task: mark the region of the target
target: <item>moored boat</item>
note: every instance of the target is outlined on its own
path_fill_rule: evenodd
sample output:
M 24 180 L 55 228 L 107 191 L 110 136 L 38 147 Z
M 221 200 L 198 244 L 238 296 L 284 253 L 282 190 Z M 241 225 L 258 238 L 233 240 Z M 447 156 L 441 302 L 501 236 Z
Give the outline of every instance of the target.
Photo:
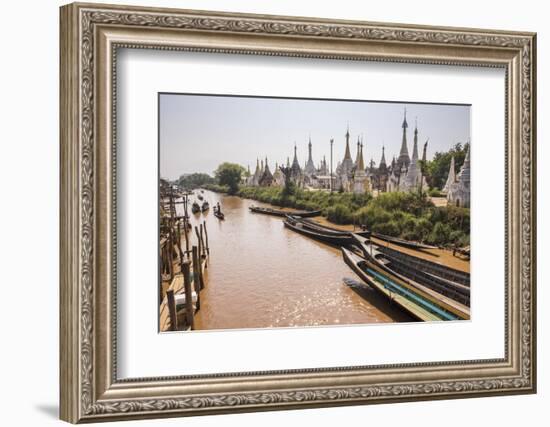
M 452 308 L 446 304 L 442 303 L 432 296 L 422 291 L 411 286 L 392 275 L 385 273 L 366 259 L 362 258 L 345 248 L 341 248 L 344 260 L 353 271 L 357 274 L 359 278 L 372 287 L 388 297 L 391 301 L 416 318 L 423 321 L 444 321 L 464 319 L 470 316 L 464 317 L 455 312 Z
M 319 231 L 315 231 L 307 228 L 304 224 L 298 221 L 292 219 L 292 217 L 287 217 L 287 219 L 283 221 L 285 227 L 286 227 L 305 236 L 331 245 L 338 246 L 347 246 L 353 244 L 354 240 L 351 235 L 336 235 L 328 233 L 323 233 Z
M 199 213 L 201 210 L 201 208 L 199 204 L 195 201 L 196 202 L 193 202 L 191 210 L 193 214 Z
M 290 217 L 297 221 L 301 222 L 305 227 L 317 232 L 338 235 L 351 236 L 352 233 L 365 237 L 370 237 L 370 231 L 363 231 L 357 232 L 342 230 L 332 227 L 321 224 L 311 219 L 304 219 L 290 215 Z
M 372 236 L 385 241 L 398 245 L 406 247 L 413 249 L 436 249 L 438 247 L 414 241 L 407 240 L 378 233 L 372 232 Z
M 202 205 L 201 207 L 201 211 L 204 212 L 208 211 L 209 209 L 209 205 L 208 201 L 205 200 Z
M 321 210 L 309 211 L 287 211 L 276 209 L 271 208 L 254 206 L 250 206 L 249 209 L 251 212 L 258 213 L 275 216 L 284 217 L 290 215 L 302 218 L 307 218 L 317 216 L 321 214 Z
M 406 281 L 412 281 L 419 286 L 427 288 L 438 293 L 443 297 L 447 297 L 465 307 L 457 306 L 460 310 L 465 312 L 469 310 L 470 302 L 470 289 L 469 287 L 428 272 L 424 271 L 421 266 L 410 264 L 402 260 L 387 256 L 385 253 L 381 252 L 382 247 L 374 244 L 370 241 L 365 242 L 363 238 L 354 234 L 353 236 L 356 242 L 356 246 L 360 248 L 365 258 L 369 260 L 386 272 L 394 275 Z
M 464 271 L 458 270 L 448 266 L 402 252 L 392 248 L 381 245 L 379 245 L 378 250 L 387 256 L 387 258 L 405 263 L 411 268 L 423 271 L 427 273 L 432 274 L 453 282 L 470 287 L 470 274 Z

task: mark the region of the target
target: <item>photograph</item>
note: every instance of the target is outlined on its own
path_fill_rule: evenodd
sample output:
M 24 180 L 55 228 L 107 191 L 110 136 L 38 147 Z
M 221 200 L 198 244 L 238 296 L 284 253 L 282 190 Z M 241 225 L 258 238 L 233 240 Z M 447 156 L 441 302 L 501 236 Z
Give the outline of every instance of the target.
M 328 326 L 379 323 L 453 321 L 470 320 L 470 105 L 361 100 L 311 99 L 205 94 L 158 93 L 159 157 L 159 332 L 175 331 Z

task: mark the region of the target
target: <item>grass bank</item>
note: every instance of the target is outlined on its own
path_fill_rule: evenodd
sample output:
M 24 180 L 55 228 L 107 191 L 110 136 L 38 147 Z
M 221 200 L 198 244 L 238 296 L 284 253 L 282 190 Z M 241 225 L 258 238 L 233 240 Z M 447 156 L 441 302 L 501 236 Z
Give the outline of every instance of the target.
M 310 191 L 294 188 L 289 191 L 279 187 L 240 187 L 236 195 L 281 207 L 286 207 L 304 210 L 322 210 L 322 215 L 335 224 L 364 224 L 372 231 L 396 237 L 449 247 L 469 245 L 470 223 L 470 210 L 452 206 L 444 206 L 436 207 L 425 194 L 397 192 L 383 193 L 374 199 L 369 193 L 362 194 L 316 191 Z M 213 184 L 204 187 L 217 192 L 228 192 L 226 187 Z

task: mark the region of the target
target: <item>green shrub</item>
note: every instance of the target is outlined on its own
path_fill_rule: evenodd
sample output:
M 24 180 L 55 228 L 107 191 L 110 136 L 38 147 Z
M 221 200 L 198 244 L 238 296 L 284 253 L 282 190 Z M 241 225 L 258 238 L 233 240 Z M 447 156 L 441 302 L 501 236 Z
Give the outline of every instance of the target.
M 342 204 L 338 204 L 328 208 L 327 211 L 327 218 L 328 220 L 337 224 L 349 224 L 353 222 L 353 217 L 352 213 L 348 207 Z

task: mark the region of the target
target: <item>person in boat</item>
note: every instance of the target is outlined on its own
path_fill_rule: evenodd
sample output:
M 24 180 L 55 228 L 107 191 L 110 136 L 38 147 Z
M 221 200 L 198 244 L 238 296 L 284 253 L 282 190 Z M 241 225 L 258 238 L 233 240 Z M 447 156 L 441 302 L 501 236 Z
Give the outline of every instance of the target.
M 216 207 L 217 212 L 221 212 L 220 205 L 220 204 L 218 201 Z

